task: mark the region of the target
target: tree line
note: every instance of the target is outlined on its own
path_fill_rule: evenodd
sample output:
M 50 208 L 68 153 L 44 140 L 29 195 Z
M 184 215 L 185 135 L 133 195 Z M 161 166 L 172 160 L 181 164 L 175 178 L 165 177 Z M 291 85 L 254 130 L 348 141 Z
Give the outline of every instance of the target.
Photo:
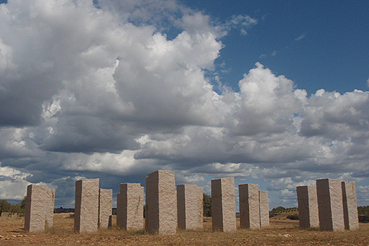
M 27 196 L 25 196 L 22 201 L 12 204 L 10 203 L 5 199 L 0 200 L 0 216 L 1 216 L 3 212 L 8 212 L 12 214 L 20 214 L 25 213 L 26 197 Z

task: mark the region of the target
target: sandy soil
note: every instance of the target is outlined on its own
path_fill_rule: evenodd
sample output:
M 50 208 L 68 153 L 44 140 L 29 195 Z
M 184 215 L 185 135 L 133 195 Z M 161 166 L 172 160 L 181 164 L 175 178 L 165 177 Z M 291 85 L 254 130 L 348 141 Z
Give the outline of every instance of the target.
M 369 224 L 360 224 L 360 229 L 353 231 L 334 232 L 322 231 L 315 229 L 303 230 L 298 227 L 298 221 L 293 221 L 286 219 L 284 215 L 271 218 L 270 226 L 257 230 L 237 229 L 237 231 L 228 233 L 214 232 L 211 229 L 211 218 L 204 218 L 204 229 L 200 231 L 179 231 L 175 236 L 167 236 L 149 235 L 142 231 L 128 232 L 114 227 L 107 230 L 100 230 L 96 233 L 77 234 L 73 230 L 73 218 L 68 214 L 54 214 L 54 226 L 41 233 L 27 233 L 23 231 L 24 223 L 24 217 L 20 217 L 16 216 L 10 217 L 5 214 L 0 219 L 0 245 L 110 245 L 369 245 Z

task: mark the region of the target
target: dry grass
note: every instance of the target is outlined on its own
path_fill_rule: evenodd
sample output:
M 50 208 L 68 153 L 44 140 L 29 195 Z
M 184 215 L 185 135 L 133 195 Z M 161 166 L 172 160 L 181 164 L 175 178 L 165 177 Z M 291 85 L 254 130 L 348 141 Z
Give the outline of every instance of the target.
M 0 245 L 98 245 L 205 245 L 369 245 L 369 224 L 360 224 L 360 230 L 339 232 L 320 231 L 315 229 L 305 230 L 299 229 L 298 225 L 298 221 L 291 221 L 286 219 L 286 214 L 271 218 L 270 226 L 259 230 L 250 230 L 238 228 L 237 232 L 224 233 L 211 231 L 211 218 L 206 218 L 204 224 L 204 229 L 200 231 L 178 231 L 177 235 L 169 236 L 149 235 L 142 231 L 128 232 L 114 227 L 107 230 L 100 230 L 96 233 L 77 234 L 73 230 L 73 218 L 68 214 L 54 214 L 54 227 L 47 230 L 43 233 L 25 233 L 23 230 L 24 222 L 24 218 L 20 217 L 12 217 L 4 216 L 0 217 Z

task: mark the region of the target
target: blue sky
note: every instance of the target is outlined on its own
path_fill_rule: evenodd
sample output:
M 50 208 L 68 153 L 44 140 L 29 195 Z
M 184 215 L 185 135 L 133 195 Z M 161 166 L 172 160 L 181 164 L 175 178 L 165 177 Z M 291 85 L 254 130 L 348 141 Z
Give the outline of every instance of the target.
M 286 1 L 282 0 L 270 1 L 203 1 L 186 1 L 190 6 L 203 11 L 218 20 L 225 20 L 234 15 L 248 15 L 258 21 L 256 25 L 247 29 L 247 35 L 243 36 L 236 30 L 232 30 L 229 35 L 222 40 L 226 47 L 221 52 L 221 58 L 218 62 L 226 62 L 227 68 L 232 71 L 223 75 L 224 81 L 237 89 L 236 81 L 240 80 L 245 72 L 252 68 L 257 61 L 269 68 L 278 75 L 284 75 L 295 82 L 297 87 L 306 90 L 310 95 L 320 89 L 342 93 L 356 89 L 367 90 L 367 85 L 369 66 L 369 36 L 368 32 L 369 14 L 369 3 L 365 1 L 341 1 L 337 2 L 321 1 Z
M 210 179 L 233 176 L 236 184 L 259 183 L 260 189 L 269 191 L 271 208 L 279 206 L 296 207 L 296 185 L 314 185 L 317 178 L 331 178 L 356 181 L 358 205 L 369 205 L 369 98 L 368 17 L 369 3 L 365 1 L 343 1 L 331 3 L 318 1 L 177 1 L 146 0 L 136 1 L 10 0 L 0 5 L 0 199 L 22 199 L 29 183 L 44 184 L 56 190 L 56 206 L 74 207 L 74 185 L 76 180 L 84 178 L 100 178 L 101 187 L 113 189 L 115 198 L 120 183 L 139 182 L 144 185 L 147 174 L 158 169 L 175 170 L 177 184 L 188 183 L 200 185 L 210 195 Z

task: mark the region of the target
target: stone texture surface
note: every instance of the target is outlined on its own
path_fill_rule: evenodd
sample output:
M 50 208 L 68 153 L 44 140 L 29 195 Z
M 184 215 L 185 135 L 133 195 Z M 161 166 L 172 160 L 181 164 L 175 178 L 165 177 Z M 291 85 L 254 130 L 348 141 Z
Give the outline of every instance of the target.
M 212 207 L 212 227 L 214 231 L 224 231 L 222 232 L 236 231 L 236 225 L 235 202 L 235 195 L 234 178 L 230 177 L 226 178 L 211 180 L 211 185 Z
M 122 195 L 119 193 L 117 193 L 117 201 L 116 218 L 116 223 L 118 227 L 123 228 L 123 204 Z
M 175 184 L 175 177 L 173 171 L 159 170 L 149 174 L 146 178 L 146 229 L 149 233 L 168 234 L 175 234 L 177 226 L 177 204 Z
M 53 225 L 54 205 L 55 203 L 55 190 L 53 189 L 47 189 L 46 192 L 45 211 L 45 216 L 46 224 L 50 229 Z
M 260 219 L 260 227 L 270 226 L 269 225 L 269 206 L 268 191 L 259 191 L 259 201 Z
M 36 185 L 32 184 L 27 186 L 27 195 L 25 213 L 25 230 L 29 232 L 37 232 L 44 231 L 45 227 L 45 220 L 46 210 L 49 211 L 47 203 L 48 194 L 48 190 L 46 186 L 42 185 Z
M 109 218 L 112 214 L 112 190 L 110 189 L 99 189 L 99 209 L 98 226 L 101 228 L 108 228 L 109 226 Z
M 302 228 L 310 228 L 319 227 L 318 201 L 317 200 L 317 190 L 315 186 L 297 186 L 296 188 L 298 204 L 299 216 L 299 226 Z
M 76 181 L 75 202 L 74 227 L 75 232 L 96 232 L 98 228 L 99 200 L 99 179 L 85 179 Z
M 144 228 L 143 212 L 144 188 L 138 183 L 125 183 L 120 185 L 120 195 L 119 210 L 121 211 L 119 214 L 120 218 L 119 219 L 119 224 L 118 226 L 127 230 L 140 230 Z
M 177 200 L 178 222 L 178 228 L 186 230 L 194 230 L 203 228 L 203 188 L 197 186 L 192 184 L 183 184 L 181 185 L 177 185 Z
M 240 221 L 240 226 L 243 228 L 260 229 L 260 216 L 259 193 L 259 188 L 258 184 L 240 184 L 239 187 L 239 199 Z
M 316 182 L 318 202 L 319 214 L 319 221 L 321 230 L 326 230 L 339 231 L 344 230 L 343 205 L 342 194 L 341 181 L 334 179 L 317 179 Z
M 344 214 L 344 221 L 345 229 L 350 230 L 358 229 L 359 228 L 358 217 L 357 202 L 356 195 L 355 182 L 353 181 L 345 181 L 341 183 L 342 187 L 343 206 Z

